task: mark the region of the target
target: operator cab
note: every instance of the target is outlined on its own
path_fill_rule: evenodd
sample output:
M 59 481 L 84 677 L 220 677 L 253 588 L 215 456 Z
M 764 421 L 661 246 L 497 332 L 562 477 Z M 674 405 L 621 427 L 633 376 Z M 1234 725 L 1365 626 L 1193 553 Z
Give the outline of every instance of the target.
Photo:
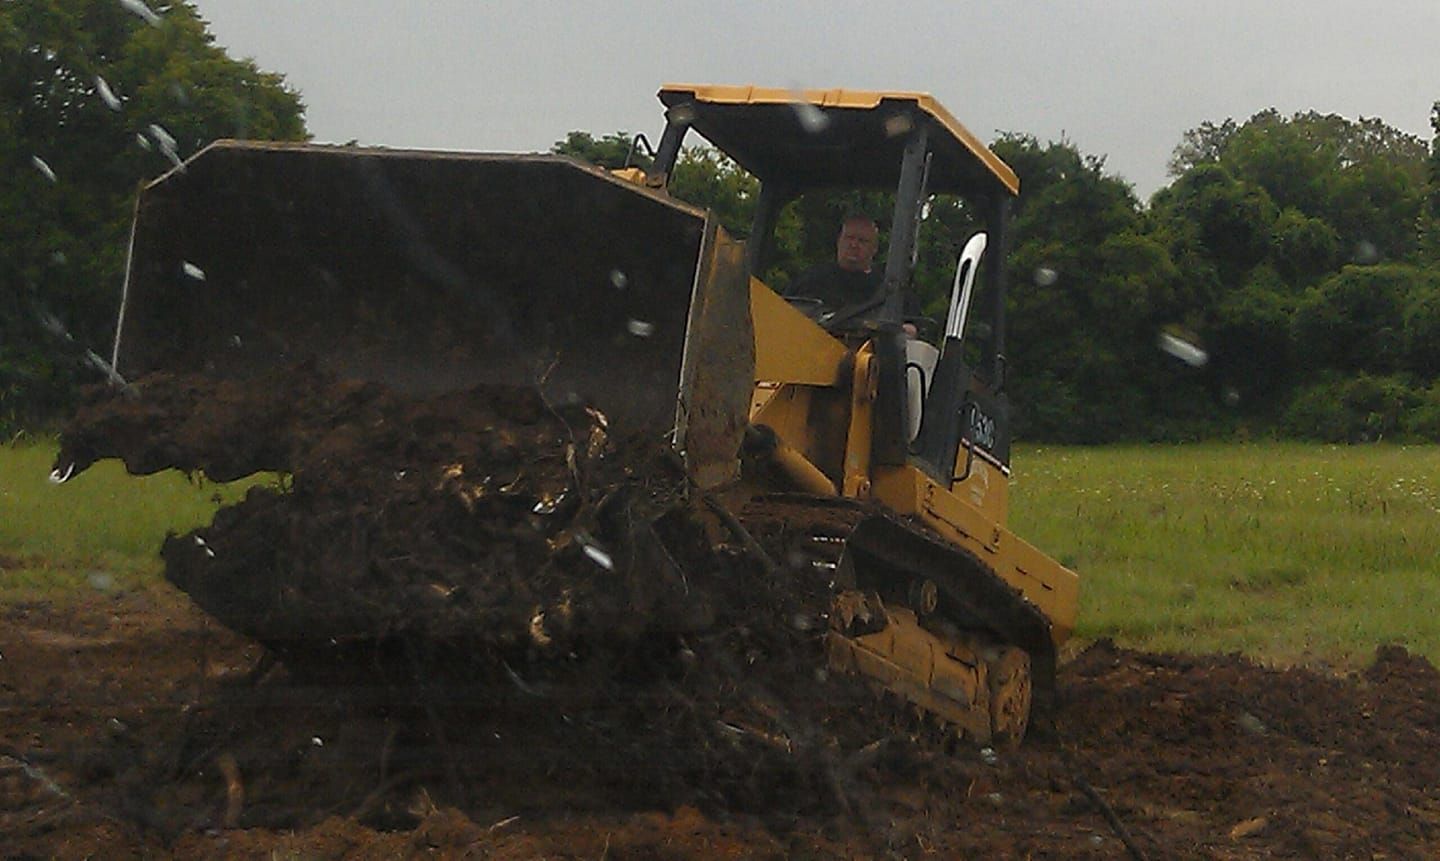
M 971 461 L 978 456 L 1009 473 L 1008 405 L 1004 393 L 1004 253 L 1010 206 L 1018 190 L 1018 177 L 932 97 L 925 93 L 766 89 L 746 86 L 666 85 L 659 93 L 668 121 L 646 180 L 653 187 L 665 187 L 687 133 L 693 129 L 760 181 L 760 191 L 746 251 L 747 269 L 756 278 L 770 265 L 775 225 L 785 204 L 810 191 L 869 190 L 894 192 L 894 201 L 880 287 L 870 299 L 837 309 L 800 297 L 793 303 L 851 348 L 871 342 L 881 365 L 873 457 L 878 464 L 913 464 L 952 486 L 969 474 Z M 919 230 L 933 195 L 956 195 L 983 217 L 984 231 L 971 237 L 957 263 L 944 326 L 934 334 L 935 345 L 906 336 L 904 325 L 934 323 L 905 313 L 913 292 Z M 986 334 L 971 363 L 966 362 L 965 326 L 972 312 L 977 272 L 987 301 L 975 311 Z

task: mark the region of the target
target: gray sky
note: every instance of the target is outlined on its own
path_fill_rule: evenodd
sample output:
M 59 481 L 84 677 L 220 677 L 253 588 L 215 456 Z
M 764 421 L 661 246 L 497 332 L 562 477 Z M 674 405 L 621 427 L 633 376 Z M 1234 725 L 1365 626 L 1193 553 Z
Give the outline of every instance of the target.
M 1164 164 L 1184 131 L 1206 120 L 1241 119 L 1268 107 L 1374 117 L 1429 141 L 1429 108 L 1440 96 L 1440 0 L 1181 2 L 1161 0 L 862 3 L 661 0 L 642 4 L 479 0 L 196 0 L 221 46 L 285 76 L 306 100 L 308 125 L 317 140 L 434 148 L 515 151 L 544 150 L 570 130 L 647 132 L 654 141 L 662 124 L 655 92 L 662 82 L 758 84 L 766 86 L 930 91 L 976 134 L 989 141 L 1000 131 L 1031 132 L 1043 142 L 1065 136 L 1085 153 L 1107 156 L 1107 169 L 1133 183 L 1142 199 L 1167 182 Z

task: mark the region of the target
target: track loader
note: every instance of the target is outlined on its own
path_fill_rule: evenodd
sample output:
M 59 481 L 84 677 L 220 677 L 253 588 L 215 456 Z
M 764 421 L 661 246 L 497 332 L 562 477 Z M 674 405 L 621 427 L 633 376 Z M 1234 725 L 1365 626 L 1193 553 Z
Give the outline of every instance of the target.
M 732 525 L 766 537 L 768 551 L 793 563 L 775 575 L 823 577 L 835 594 L 826 641 L 831 667 L 855 674 L 953 732 L 987 742 L 1017 742 L 1053 687 L 1057 647 L 1073 631 L 1078 577 L 1006 529 L 1010 436 L 1005 384 L 1004 258 L 1009 205 L 1019 189 L 1016 175 L 930 96 L 921 93 L 667 85 L 658 92 L 667 120 L 650 168 L 611 172 L 556 155 L 502 155 L 229 141 L 216 142 L 144 189 L 138 201 L 112 364 L 126 378 L 161 370 L 244 377 L 306 359 L 342 376 L 378 380 L 402 392 L 438 393 L 481 382 L 539 386 L 549 399 L 596 403 L 619 428 L 670 436 L 690 478 Z M 895 192 L 882 287 L 871 300 L 845 309 L 780 296 L 761 281 L 779 212 L 794 196 L 820 189 L 881 189 Z M 944 326 L 913 338 L 905 315 L 926 203 L 941 193 L 961 195 L 986 224 L 960 255 Z M 712 214 L 671 197 L 667 186 L 683 144 L 693 131 L 759 179 L 758 203 L 747 243 L 729 237 Z

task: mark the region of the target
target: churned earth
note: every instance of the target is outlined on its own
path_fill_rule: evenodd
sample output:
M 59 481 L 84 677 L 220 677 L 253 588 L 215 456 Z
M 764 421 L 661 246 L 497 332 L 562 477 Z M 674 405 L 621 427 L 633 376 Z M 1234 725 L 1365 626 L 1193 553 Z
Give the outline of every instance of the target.
M 167 586 L 0 607 L 0 857 L 477 858 L 1429 858 L 1440 852 L 1440 677 L 1425 659 L 1385 646 L 1366 670 L 1346 675 L 1257 665 L 1240 656 L 1153 655 L 1095 642 L 1060 667 L 1055 707 L 1013 751 L 948 741 L 856 680 L 824 669 L 829 586 L 814 566 L 783 553 L 784 535 L 760 535 L 771 557 L 711 516 L 662 445 L 615 434 L 598 410 L 548 404 L 532 392 L 484 387 L 422 401 L 295 368 L 248 385 L 159 376 L 90 403 L 61 442 L 62 467 L 118 456 L 136 473 L 181 467 L 219 480 L 267 470 L 281 474 L 195 532 L 163 539 Z

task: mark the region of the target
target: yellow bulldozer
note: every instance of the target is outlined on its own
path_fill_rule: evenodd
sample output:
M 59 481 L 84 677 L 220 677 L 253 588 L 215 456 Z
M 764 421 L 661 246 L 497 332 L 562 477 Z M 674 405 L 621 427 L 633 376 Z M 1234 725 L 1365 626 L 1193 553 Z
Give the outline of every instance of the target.
M 144 189 L 138 201 L 112 365 L 127 378 L 159 370 L 242 376 L 308 359 L 342 376 L 377 380 L 405 392 L 433 394 L 480 382 L 539 386 L 549 398 L 599 404 L 616 426 L 670 436 L 691 480 L 740 528 L 781 522 L 808 570 L 828 579 L 835 595 L 826 642 L 832 668 L 858 674 L 954 732 L 988 743 L 1015 742 L 1053 688 L 1057 646 L 1072 633 L 1078 577 L 1006 529 L 1010 450 L 1004 335 L 1006 228 L 1019 180 L 1007 166 L 928 94 L 668 84 L 659 91 L 667 122 L 649 167 L 611 172 L 558 155 L 485 154 L 229 141 L 216 142 Z M 778 294 L 762 282 L 780 210 L 798 194 L 831 189 L 889 190 L 895 194 L 881 288 L 867 301 L 840 309 Z M 944 324 L 918 338 L 905 314 L 927 202 L 935 194 L 960 195 L 985 224 L 959 257 Z M 670 196 L 669 178 L 692 131 L 759 180 L 754 220 L 745 243 L 730 237 L 712 214 Z

